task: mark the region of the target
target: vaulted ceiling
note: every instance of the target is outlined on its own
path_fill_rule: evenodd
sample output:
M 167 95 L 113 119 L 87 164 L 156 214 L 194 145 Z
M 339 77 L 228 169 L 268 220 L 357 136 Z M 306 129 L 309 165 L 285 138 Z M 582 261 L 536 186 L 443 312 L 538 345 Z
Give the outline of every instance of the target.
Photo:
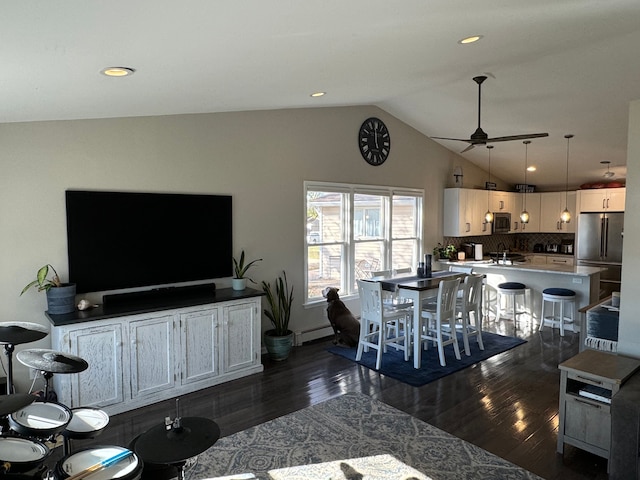
M 608 160 L 617 180 L 625 175 L 628 107 L 629 101 L 640 98 L 640 3 L 636 0 L 455 0 L 304 0 L 244 0 L 136 1 L 37 0 L 5 3 L 0 16 L 0 122 L 95 118 L 289 108 L 375 104 L 429 136 L 468 138 L 477 127 L 477 86 L 471 78 L 480 74 L 488 77 L 482 88 L 482 128 L 492 137 L 547 131 L 548 137 L 533 140 L 528 150 L 529 163 L 538 166 L 537 172 L 528 175 L 528 182 L 548 190 L 565 188 L 566 133 L 574 134 L 570 149 L 569 185 L 600 181 L 606 168 L 599 162 Z M 511 183 L 523 182 L 525 148 L 521 141 L 496 143 L 492 153 L 492 171 Z M 99 74 L 105 66 L 133 67 L 135 75 L 115 79 Z M 487 148 L 479 146 L 461 155 L 487 169 Z M 457 153 L 467 146 L 461 142 L 438 140 L 445 147 Z M 479 42 L 462 46 L 458 40 L 475 34 L 484 36 Z M 315 91 L 327 92 L 322 98 L 309 97 Z

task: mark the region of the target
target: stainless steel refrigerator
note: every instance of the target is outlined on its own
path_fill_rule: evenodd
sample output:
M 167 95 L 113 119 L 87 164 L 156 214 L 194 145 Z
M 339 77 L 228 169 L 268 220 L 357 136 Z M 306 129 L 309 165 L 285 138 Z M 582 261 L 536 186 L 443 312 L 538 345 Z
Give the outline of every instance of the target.
M 614 291 L 620 291 L 624 216 L 624 212 L 614 213 L 581 213 L 578 221 L 577 244 L 577 255 L 578 265 L 598 266 L 606 268 L 600 275 L 600 299 L 609 295 Z

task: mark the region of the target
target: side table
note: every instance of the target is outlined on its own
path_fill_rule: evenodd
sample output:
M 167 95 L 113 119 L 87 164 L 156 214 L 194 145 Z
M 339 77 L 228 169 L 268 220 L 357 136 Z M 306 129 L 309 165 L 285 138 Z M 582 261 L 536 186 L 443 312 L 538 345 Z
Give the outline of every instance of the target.
M 623 384 L 636 370 L 640 369 L 640 360 L 619 355 L 593 350 L 586 350 L 558 365 L 561 372 L 557 453 L 563 453 L 565 443 L 572 445 L 595 454 L 609 460 L 611 440 L 611 399 L 619 390 Z

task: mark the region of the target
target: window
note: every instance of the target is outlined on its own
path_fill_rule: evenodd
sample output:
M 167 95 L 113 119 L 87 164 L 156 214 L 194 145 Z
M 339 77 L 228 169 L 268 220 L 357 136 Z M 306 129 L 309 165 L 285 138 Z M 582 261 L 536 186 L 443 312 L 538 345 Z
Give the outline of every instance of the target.
M 322 290 L 328 286 L 339 288 L 342 296 L 356 294 L 356 279 L 371 278 L 373 272 L 407 267 L 416 268 L 421 252 L 422 236 L 422 215 L 423 191 L 374 186 L 305 182 L 305 198 L 306 292 L 306 303 L 322 299 Z

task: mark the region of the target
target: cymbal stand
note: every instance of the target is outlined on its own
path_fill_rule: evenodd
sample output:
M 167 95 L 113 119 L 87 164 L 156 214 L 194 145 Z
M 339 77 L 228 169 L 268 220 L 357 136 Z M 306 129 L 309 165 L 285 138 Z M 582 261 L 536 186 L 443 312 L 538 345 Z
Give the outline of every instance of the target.
M 48 398 L 49 388 L 50 383 L 49 383 L 54 374 L 52 372 L 48 372 L 41 369 L 41 373 L 45 381 L 44 397 L 44 401 L 46 402 Z
M 11 343 L 5 343 L 4 346 L 5 353 L 7 357 L 7 395 L 12 394 L 14 390 L 13 383 L 13 353 L 15 349 L 15 345 Z
M 176 435 L 182 433 L 183 429 L 180 415 L 179 398 L 176 398 L 176 416 L 173 420 L 169 417 L 165 417 L 165 426 L 166 430 L 176 434 Z M 185 469 L 186 461 L 170 464 L 177 469 L 178 473 L 178 480 L 185 480 Z

